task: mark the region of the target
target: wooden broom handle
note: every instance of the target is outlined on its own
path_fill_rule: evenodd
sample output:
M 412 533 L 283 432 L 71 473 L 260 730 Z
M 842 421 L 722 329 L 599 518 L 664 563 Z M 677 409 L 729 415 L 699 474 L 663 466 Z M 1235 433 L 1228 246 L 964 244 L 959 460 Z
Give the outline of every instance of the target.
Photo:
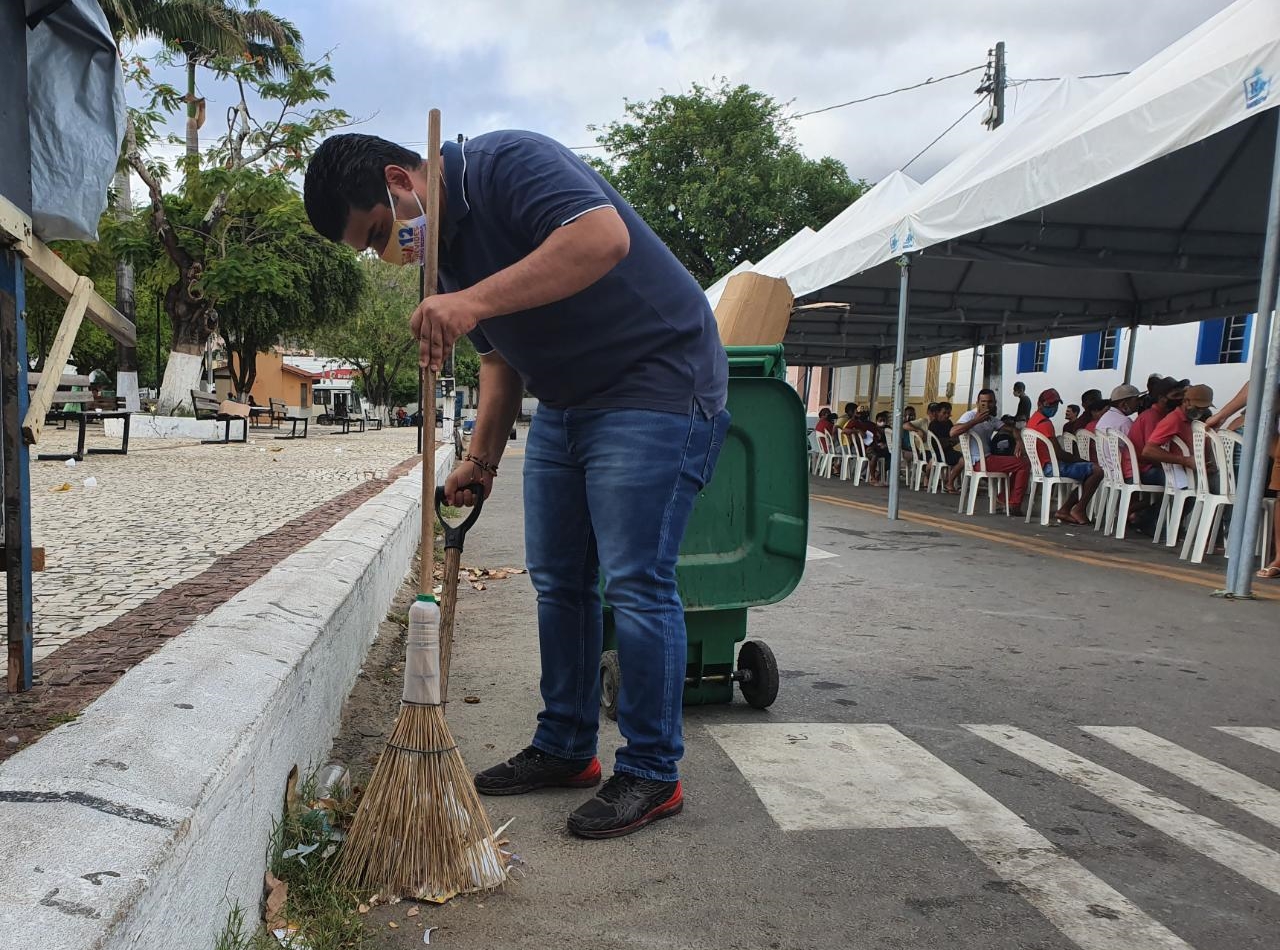
M 432 594 L 434 590 L 435 478 L 435 455 L 436 375 L 429 367 L 423 369 L 422 451 L 423 455 L 420 555 L 420 594 Z M 436 293 L 438 280 L 441 167 L 441 118 L 439 109 L 430 109 L 429 116 L 427 158 L 426 243 L 424 265 L 423 299 Z

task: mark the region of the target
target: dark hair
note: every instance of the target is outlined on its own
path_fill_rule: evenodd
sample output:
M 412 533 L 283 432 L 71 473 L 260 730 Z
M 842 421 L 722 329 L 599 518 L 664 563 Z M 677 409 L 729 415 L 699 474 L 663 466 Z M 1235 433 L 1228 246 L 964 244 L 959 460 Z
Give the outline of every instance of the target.
M 1015 382 L 1013 387 L 1015 391 L 1018 390 L 1025 390 L 1025 384 L 1021 381 Z
M 857 408 L 856 404 L 852 402 L 847 402 L 844 407 L 844 414 L 851 415 L 855 413 Z
M 309 161 L 304 182 L 304 203 L 309 220 L 316 231 L 331 241 L 340 241 L 346 228 L 351 209 L 366 211 L 378 205 L 387 203 L 385 169 L 389 164 L 411 169 L 419 168 L 424 160 L 412 150 L 376 136 L 347 133 L 332 136 L 321 143 Z
M 937 402 L 930 402 L 927 407 L 927 412 L 936 412 L 941 408 L 941 404 Z
M 818 418 L 828 418 L 831 414 L 831 410 L 826 407 L 821 407 L 818 413 Z
M 937 404 L 939 410 L 944 410 L 944 409 L 949 411 L 953 409 L 953 404 L 949 402 L 944 401 Z
M 994 390 L 989 388 L 979 389 L 978 395 L 979 398 L 984 395 L 990 395 L 994 399 L 996 398 L 996 394 Z
M 1080 405 L 1074 404 L 1068 404 L 1067 409 L 1072 410 L 1078 414 L 1080 413 L 1081 409 Z

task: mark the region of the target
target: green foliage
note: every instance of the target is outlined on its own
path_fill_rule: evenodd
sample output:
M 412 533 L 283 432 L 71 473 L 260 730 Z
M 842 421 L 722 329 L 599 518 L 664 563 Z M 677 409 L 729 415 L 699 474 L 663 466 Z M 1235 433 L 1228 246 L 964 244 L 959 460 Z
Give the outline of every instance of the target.
M 359 374 L 358 384 L 365 401 L 374 405 L 388 406 L 416 403 L 418 386 L 417 350 L 408 322 L 419 300 L 418 269 L 394 267 L 366 254 L 357 260 L 363 276 L 363 293 L 349 317 L 311 335 L 311 342 L 320 353 L 350 362 Z
M 236 354 L 234 383 L 237 393 L 250 390 L 256 373 L 256 355 L 283 339 L 299 339 L 347 318 L 360 299 L 364 276 L 351 249 L 322 239 L 310 226 L 300 198 L 281 177 L 258 174 L 260 181 L 238 188 L 221 225 L 221 239 L 214 247 L 217 256 L 210 258 L 202 283 L 206 293 L 218 300 L 219 326 L 230 350 Z
M 455 343 L 453 356 L 455 384 L 460 387 L 469 387 L 473 388 L 478 385 L 480 362 L 479 357 L 470 339 L 466 337 L 462 337 Z
M 607 149 L 608 160 L 591 160 L 672 250 L 701 285 L 706 286 L 744 259 L 758 259 L 806 225 L 818 229 L 865 192 L 866 182 L 851 180 L 844 165 L 831 157 L 813 161 L 799 152 L 785 106 L 762 92 L 722 80 L 714 89 L 695 84 L 690 93 L 625 104 L 627 120 L 613 122 L 601 129 L 597 141 Z
M 26 283 L 26 310 L 28 330 L 28 353 L 36 371 L 43 371 L 45 362 L 66 307 L 66 302 L 37 279 L 29 279 Z M 115 260 L 106 248 L 99 244 L 75 241 L 62 241 L 51 244 L 52 249 L 78 273 L 88 276 L 94 281 L 96 291 L 109 299 L 114 292 L 115 280 Z M 96 370 L 113 377 L 117 363 L 115 340 L 85 318 L 77 335 L 69 362 L 82 374 L 89 374 Z

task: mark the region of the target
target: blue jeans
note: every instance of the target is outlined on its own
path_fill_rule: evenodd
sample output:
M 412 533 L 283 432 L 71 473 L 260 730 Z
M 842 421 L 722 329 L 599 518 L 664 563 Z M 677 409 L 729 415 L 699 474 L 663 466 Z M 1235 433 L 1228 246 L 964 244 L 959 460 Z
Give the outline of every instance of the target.
M 682 702 L 687 655 L 684 615 L 675 580 L 676 557 L 697 495 L 711 477 L 729 424 L 727 411 L 708 419 L 695 408 L 689 415 L 645 410 L 559 410 L 541 406 L 531 424 L 524 461 L 526 561 L 537 595 L 543 707 L 532 744 L 543 752 L 569 759 L 586 759 L 596 755 L 599 712 L 599 665 L 603 635 L 598 575 L 603 570 L 606 596 L 615 620 L 622 685 L 618 703 L 618 724 L 627 744 L 616 752 L 615 770 L 654 780 L 675 781 L 682 752 Z

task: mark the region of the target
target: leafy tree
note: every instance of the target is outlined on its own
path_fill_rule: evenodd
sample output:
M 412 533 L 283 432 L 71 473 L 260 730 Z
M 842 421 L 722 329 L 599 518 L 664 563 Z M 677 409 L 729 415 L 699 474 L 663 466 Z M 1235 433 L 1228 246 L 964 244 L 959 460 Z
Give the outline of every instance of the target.
M 237 355 L 231 366 L 233 387 L 238 394 L 250 391 L 256 377 L 256 356 L 284 338 L 296 338 L 347 318 L 360 300 L 364 276 L 351 249 L 322 239 L 309 225 L 301 199 L 281 177 L 263 175 L 255 188 L 245 182 L 229 205 L 216 255 L 210 257 L 203 283 L 207 292 L 217 297 L 220 328 L 229 351 Z
M 625 103 L 627 118 L 598 129 L 597 142 L 606 148 L 608 158 L 591 160 L 672 250 L 701 285 L 707 285 L 744 259 L 757 259 L 806 225 L 818 229 L 866 191 L 866 181 L 850 179 L 846 166 L 831 157 L 813 161 L 799 152 L 785 106 L 762 92 L 722 80 L 714 89 L 695 84 L 688 94 L 667 94 L 650 101 Z
M 373 406 L 388 406 L 416 402 L 418 389 L 417 347 L 408 326 L 408 320 L 419 300 L 417 269 L 397 268 L 364 254 L 358 259 L 358 266 L 363 275 L 363 292 L 349 316 L 312 334 L 311 340 L 318 352 L 351 363 L 357 371 L 359 388 L 365 400 Z
M 127 225 L 117 228 L 117 246 L 129 260 L 161 264 L 167 275 L 164 304 L 172 326 L 171 348 L 159 399 L 162 412 L 182 404 L 198 379 L 200 356 L 210 335 L 217 330 L 218 287 L 206 284 L 206 276 L 214 260 L 220 255 L 230 212 L 240 198 L 261 187 L 264 177 L 285 177 L 303 168 L 311 145 L 324 133 L 348 120 L 343 111 L 322 107 L 334 74 L 326 61 L 306 63 L 294 54 L 288 72 L 279 79 L 269 78 L 252 59 L 211 58 L 207 67 L 237 90 L 238 102 L 230 111 L 227 130 L 203 156 L 203 168 L 189 167 L 180 191 L 166 195 L 161 185 L 169 171 L 162 162 L 147 158 L 147 150 L 158 141 L 160 125 L 178 109 L 184 98 L 175 87 L 154 77 L 152 66 L 173 65 L 172 54 L 161 50 L 153 64 L 135 58 L 127 64 L 129 78 L 143 90 L 146 100 L 141 109 L 132 109 L 126 133 L 125 159 L 146 185 L 149 199 L 145 237 Z M 260 122 L 249 108 L 250 99 L 274 113 Z
M 273 23 L 270 15 L 256 9 L 256 0 L 250 0 L 249 10 L 242 10 L 221 0 L 101 0 L 101 4 L 118 47 L 128 41 L 155 38 L 168 47 L 213 54 L 232 56 L 244 53 L 258 56 L 265 69 L 275 68 L 275 48 L 286 43 L 298 43 L 297 31 L 284 21 Z M 116 261 L 115 306 L 127 319 L 136 324 L 135 287 L 133 265 L 127 258 Z M 125 220 L 132 216 L 132 205 L 129 166 L 122 156 L 112 188 L 111 206 L 117 218 Z M 140 367 L 136 347 L 118 344 L 117 357 L 121 385 L 130 395 L 130 409 L 137 409 L 132 387 L 124 378 L 136 379 Z M 189 71 L 188 111 L 189 119 L 188 141 L 195 142 L 195 134 L 189 127 L 203 117 L 203 100 L 196 101 L 194 85 L 195 72 L 193 64 Z M 261 43 L 261 39 L 269 39 L 270 45 Z

